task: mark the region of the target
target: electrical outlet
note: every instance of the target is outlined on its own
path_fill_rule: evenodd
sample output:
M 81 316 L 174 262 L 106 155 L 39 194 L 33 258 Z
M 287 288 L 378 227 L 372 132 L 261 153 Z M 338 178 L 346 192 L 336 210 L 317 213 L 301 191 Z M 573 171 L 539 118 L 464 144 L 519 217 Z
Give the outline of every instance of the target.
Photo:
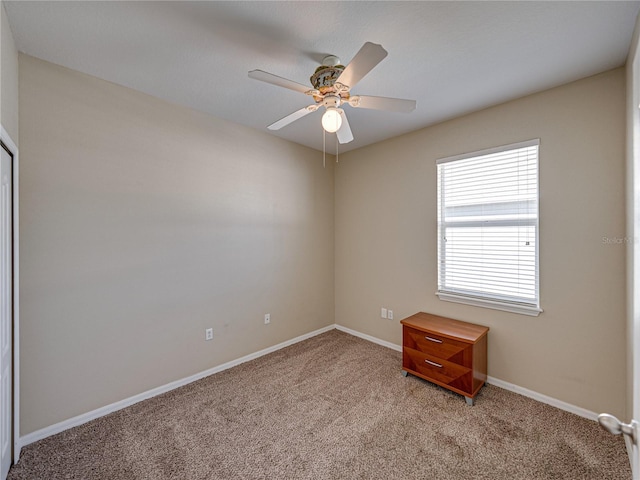
M 385 318 L 386 320 L 388 313 L 386 308 L 385 308 L 381 308 L 381 318 Z
M 270 324 L 270 314 L 265 314 L 264 317 L 264 323 L 265 325 Z
M 390 309 L 388 309 L 387 312 L 387 317 L 389 320 L 393 320 L 393 311 Z
M 213 339 L 213 328 L 207 328 L 205 331 L 205 340 L 208 341 Z

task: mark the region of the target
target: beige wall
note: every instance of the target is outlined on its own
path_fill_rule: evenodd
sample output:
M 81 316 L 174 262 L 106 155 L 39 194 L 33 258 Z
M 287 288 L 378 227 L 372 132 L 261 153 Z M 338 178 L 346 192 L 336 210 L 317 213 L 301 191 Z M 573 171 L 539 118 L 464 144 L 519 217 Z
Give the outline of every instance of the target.
M 0 2 L 0 123 L 5 129 L 15 144 L 18 145 L 19 141 L 18 136 L 18 53 L 15 47 L 14 41 L 3 2 Z
M 22 435 L 300 335 L 334 322 L 334 170 L 331 162 L 323 169 L 320 153 L 150 97 L 137 92 L 23 55 L 20 60 L 21 212 L 21 427 Z M 625 71 L 618 69 L 342 155 L 335 173 L 335 322 L 399 345 L 399 319 L 421 310 L 490 325 L 489 375 L 596 412 L 625 415 L 625 246 L 603 244 L 602 238 L 625 236 L 624 193 Z M 536 318 L 443 302 L 436 298 L 436 218 L 435 159 L 532 138 L 541 138 L 541 281 L 543 314 Z M 395 322 L 378 317 L 382 306 L 395 310 Z M 204 342 L 204 328 L 214 326 L 215 340 Z M 263 326 L 262 314 L 272 313 L 272 325 Z
M 204 115 L 86 75 L 22 55 L 20 59 L 20 109 L 21 165 L 20 179 L 21 323 L 21 427 L 22 435 L 334 323 L 333 194 L 333 164 L 323 169 L 322 154 L 259 132 Z M 205 327 L 214 327 L 215 340 L 204 342 Z M 264 326 L 263 314 L 271 313 L 271 325 Z
M 421 310 L 489 326 L 489 375 L 592 411 L 625 414 L 626 377 L 625 302 L 625 244 L 603 244 L 603 237 L 625 237 L 625 72 L 622 68 L 501 105 L 342 155 L 335 179 L 336 277 L 336 323 L 400 345 L 402 333 L 398 320 Z M 540 245 L 541 301 L 544 312 L 537 318 L 441 301 L 434 294 L 437 288 L 436 239 L 436 159 L 448 156 L 526 140 L 540 137 Z M 394 309 L 395 321 L 380 319 L 380 306 Z

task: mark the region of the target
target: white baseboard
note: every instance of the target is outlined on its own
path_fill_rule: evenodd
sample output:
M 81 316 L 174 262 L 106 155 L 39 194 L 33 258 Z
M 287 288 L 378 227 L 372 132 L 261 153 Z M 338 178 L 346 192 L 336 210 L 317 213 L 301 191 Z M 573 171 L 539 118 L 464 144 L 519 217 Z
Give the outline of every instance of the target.
M 487 383 L 513 392 L 560 409 L 590 420 L 597 421 L 598 414 L 588 410 L 540 393 L 519 386 L 490 376 L 488 376 Z
M 323 333 L 335 329 L 397 351 L 402 351 L 402 346 L 351 329 L 337 324 L 333 324 L 314 331 L 220 365 L 179 380 L 164 385 L 63 421 L 20 437 L 19 442 L 19 448 L 56 434 L 73 427 L 78 426 L 147 399 L 154 397 L 214 374 L 268 354 Z M 597 414 L 588 410 L 493 377 L 487 377 L 487 383 L 522 395 L 591 420 L 597 421 Z
M 357 337 L 364 339 L 369 341 L 386 347 L 400 352 L 402 351 L 402 346 L 389 342 L 380 339 L 348 328 L 337 324 L 335 326 L 336 329 Z
M 490 376 L 487 379 L 487 383 L 524 396 L 560 409 L 597 422 L 598 414 L 580 407 L 568 403 L 525 388 Z M 335 328 L 339 330 L 375 343 L 392 349 L 398 351 L 402 351 L 402 347 L 400 346 L 354 330 L 336 324 Z
M 163 385 L 133 396 L 49 426 L 20 437 L 19 442 L 20 448 L 37 441 L 56 434 L 73 427 L 78 426 L 134 404 L 167 392 L 214 374 L 268 354 L 336 328 L 334 324 L 328 326 L 275 345 L 206 370 L 185 378 Z

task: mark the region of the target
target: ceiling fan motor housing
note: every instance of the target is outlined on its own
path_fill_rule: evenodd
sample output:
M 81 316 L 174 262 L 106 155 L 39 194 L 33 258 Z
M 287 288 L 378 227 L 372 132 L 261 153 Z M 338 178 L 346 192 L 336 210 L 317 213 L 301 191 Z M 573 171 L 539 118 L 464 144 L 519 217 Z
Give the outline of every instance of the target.
M 345 67 L 341 65 L 331 66 L 320 65 L 309 79 L 314 88 L 322 92 L 323 89 L 332 88 L 335 82 L 341 74 Z

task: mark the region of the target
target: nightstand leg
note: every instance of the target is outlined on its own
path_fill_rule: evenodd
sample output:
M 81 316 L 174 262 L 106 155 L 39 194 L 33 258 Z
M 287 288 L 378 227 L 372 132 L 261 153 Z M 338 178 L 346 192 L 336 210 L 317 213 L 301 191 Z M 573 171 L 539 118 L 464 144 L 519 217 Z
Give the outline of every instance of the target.
M 405 377 L 407 377 L 408 373 L 407 371 L 402 370 L 402 375 Z
M 474 405 L 474 399 L 470 397 L 465 397 L 465 398 L 467 405 L 472 406 Z

